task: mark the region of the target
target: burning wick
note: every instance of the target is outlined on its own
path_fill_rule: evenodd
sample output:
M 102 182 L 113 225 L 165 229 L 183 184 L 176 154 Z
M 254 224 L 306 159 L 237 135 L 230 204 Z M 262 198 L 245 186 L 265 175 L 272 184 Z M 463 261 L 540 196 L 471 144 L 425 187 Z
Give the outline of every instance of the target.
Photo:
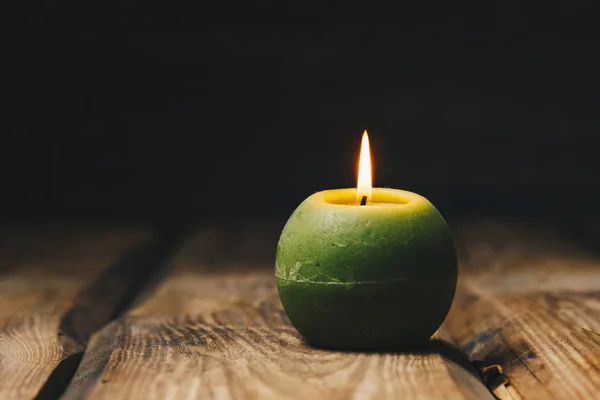
M 367 131 L 365 130 L 362 137 L 360 154 L 359 159 L 359 163 L 357 185 L 356 199 L 362 206 L 366 205 L 368 199 L 372 199 L 372 179 L 370 149 Z

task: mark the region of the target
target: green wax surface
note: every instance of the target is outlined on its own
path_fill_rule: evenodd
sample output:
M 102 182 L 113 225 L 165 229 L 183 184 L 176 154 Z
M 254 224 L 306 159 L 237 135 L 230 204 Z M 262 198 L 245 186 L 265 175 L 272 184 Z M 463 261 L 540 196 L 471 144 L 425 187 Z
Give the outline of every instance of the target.
M 453 299 L 457 276 L 457 261 L 452 239 L 444 219 L 428 200 L 414 193 L 392 189 L 374 188 L 371 201 L 365 206 L 356 205 L 356 189 L 342 189 L 319 192 L 309 197 L 297 208 L 288 221 L 281 235 L 277 250 L 276 265 L 276 280 L 282 304 L 291 322 L 309 343 L 326 347 L 348 349 L 372 349 L 415 344 L 427 340 L 444 320 Z

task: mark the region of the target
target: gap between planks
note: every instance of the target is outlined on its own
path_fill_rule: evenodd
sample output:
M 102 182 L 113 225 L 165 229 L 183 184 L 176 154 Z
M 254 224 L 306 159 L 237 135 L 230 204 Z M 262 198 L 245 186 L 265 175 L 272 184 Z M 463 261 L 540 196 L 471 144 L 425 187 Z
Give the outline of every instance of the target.
M 135 228 L 119 226 L 71 226 L 4 230 L 0 234 L 0 245 L 2 252 L 0 263 L 0 399 L 54 399 L 61 395 L 75 372 L 90 336 L 123 311 L 154 270 L 159 267 L 176 242 L 170 237 L 155 235 L 147 228 Z

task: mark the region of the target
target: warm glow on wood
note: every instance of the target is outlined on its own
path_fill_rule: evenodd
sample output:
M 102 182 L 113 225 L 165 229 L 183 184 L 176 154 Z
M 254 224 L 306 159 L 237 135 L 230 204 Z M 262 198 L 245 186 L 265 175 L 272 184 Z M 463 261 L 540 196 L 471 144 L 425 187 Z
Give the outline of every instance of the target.
M 357 200 L 360 204 L 362 198 L 366 196 L 367 201 L 371 200 L 372 192 L 372 182 L 371 161 L 369 141 L 366 129 L 363 134 L 360 153 L 358 173 L 357 190 Z

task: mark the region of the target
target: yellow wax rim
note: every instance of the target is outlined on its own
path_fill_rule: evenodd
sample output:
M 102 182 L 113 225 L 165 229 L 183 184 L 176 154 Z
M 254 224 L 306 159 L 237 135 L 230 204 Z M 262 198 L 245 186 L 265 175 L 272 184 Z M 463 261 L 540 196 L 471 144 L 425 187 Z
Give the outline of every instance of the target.
M 367 207 L 388 206 L 401 206 L 410 205 L 415 206 L 429 204 L 428 200 L 422 196 L 412 192 L 402 190 L 386 188 L 372 188 L 372 197 L 367 200 Z M 343 206 L 350 206 L 355 207 L 360 205 L 357 201 L 355 188 L 349 188 L 345 189 L 338 189 L 328 190 L 316 193 L 312 196 L 315 201 L 322 201 L 329 204 Z

